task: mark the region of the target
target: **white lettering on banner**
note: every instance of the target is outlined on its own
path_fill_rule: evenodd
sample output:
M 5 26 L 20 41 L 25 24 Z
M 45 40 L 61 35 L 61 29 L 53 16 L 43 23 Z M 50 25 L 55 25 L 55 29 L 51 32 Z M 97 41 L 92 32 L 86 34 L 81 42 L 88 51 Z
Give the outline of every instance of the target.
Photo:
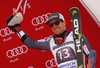
M 13 60 L 10 60 L 10 63 L 14 62 L 19 60 L 19 58 L 17 58 Z
M 5 27 L 7 28 L 2 28 L 0 31 L 0 36 L 4 37 L 8 35 L 14 34 L 16 32 L 13 32 L 13 31 L 8 28 L 10 27 Z
M 10 37 L 6 39 L 3 39 L 3 42 L 7 41 L 12 39 L 12 37 Z
M 28 47 L 26 45 L 22 45 L 22 46 L 15 48 L 12 49 L 7 51 L 6 54 L 8 58 L 12 58 L 12 57 L 20 55 L 27 52 L 28 51 Z
M 17 7 L 17 11 L 18 11 L 20 7 L 23 12 L 23 16 L 25 13 L 26 7 L 28 7 L 28 9 L 32 7 L 31 6 L 30 3 L 27 3 L 27 0 L 25 0 L 24 7 L 21 6 L 21 5 L 23 1 L 24 0 L 20 0 L 20 1 Z M 16 8 L 13 8 L 13 12 L 15 9 Z
M 50 68 L 58 66 L 56 64 L 56 63 L 55 59 L 50 59 L 52 60 L 47 60 L 45 64 L 47 68 Z
M 48 13 L 46 14 L 42 14 L 44 15 L 33 18 L 31 22 L 32 22 L 32 25 L 37 26 L 40 24 L 47 23 L 45 22 L 49 19 L 48 18 L 51 14 L 52 13 Z
M 38 28 L 35 28 L 35 31 L 40 30 L 44 28 L 44 26 L 42 26 Z

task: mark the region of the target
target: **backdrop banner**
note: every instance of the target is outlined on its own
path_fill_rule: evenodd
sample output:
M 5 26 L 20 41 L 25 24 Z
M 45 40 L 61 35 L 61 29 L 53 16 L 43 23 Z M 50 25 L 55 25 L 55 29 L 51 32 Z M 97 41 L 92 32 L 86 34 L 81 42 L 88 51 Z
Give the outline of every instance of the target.
M 99 52 L 100 52 L 99 48 L 98 50 L 100 43 L 100 29 L 96 23 L 96 22 L 87 11 L 83 5 L 81 4 L 79 0 L 0 0 L 0 68 L 57 68 L 56 63 L 52 54 L 50 51 L 41 50 L 33 49 L 28 48 L 25 44 L 22 43 L 20 39 L 16 33 L 9 29 L 6 23 L 7 18 L 12 14 L 15 9 L 17 9 L 17 11 L 22 13 L 23 15 L 23 21 L 20 23 L 21 25 L 22 30 L 29 35 L 32 39 L 37 40 L 47 40 L 52 37 L 53 33 L 48 25 L 45 24 L 47 20 L 51 13 L 57 12 L 61 13 L 64 17 L 66 22 L 66 26 L 69 31 L 73 30 L 72 29 L 70 20 L 69 9 L 73 7 L 78 7 L 80 10 L 81 14 L 82 32 L 87 38 L 92 48 L 92 49 L 96 50 L 97 54 L 97 59 L 96 68 L 100 67 L 99 66 L 100 60 L 99 56 L 100 56 Z M 86 59 L 87 61 L 87 58 Z

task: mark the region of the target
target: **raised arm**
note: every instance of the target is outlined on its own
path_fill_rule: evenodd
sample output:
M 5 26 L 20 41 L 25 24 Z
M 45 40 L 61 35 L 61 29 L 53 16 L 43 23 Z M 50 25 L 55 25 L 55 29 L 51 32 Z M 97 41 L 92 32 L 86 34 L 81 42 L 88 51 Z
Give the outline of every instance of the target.
M 7 20 L 7 23 L 8 27 L 16 33 L 17 33 L 23 43 L 26 44 L 27 47 L 36 49 L 45 50 L 50 50 L 49 41 L 47 41 L 41 42 L 32 40 L 26 33 L 24 33 L 20 26 L 20 24 L 23 19 L 23 15 L 20 13 L 16 13 L 14 16 L 14 14 L 10 16 Z
M 50 40 L 46 41 L 44 40 L 38 41 L 40 40 L 35 41 L 32 39 L 26 34 L 21 30 L 21 31 L 17 33 L 21 40 L 27 47 L 36 49 L 45 50 L 50 50 L 49 41 Z

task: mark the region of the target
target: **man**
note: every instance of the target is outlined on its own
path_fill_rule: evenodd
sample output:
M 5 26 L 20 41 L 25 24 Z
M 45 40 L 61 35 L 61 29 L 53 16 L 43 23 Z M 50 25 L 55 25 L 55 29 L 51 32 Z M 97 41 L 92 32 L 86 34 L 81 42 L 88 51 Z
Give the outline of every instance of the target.
M 23 19 L 21 14 L 20 13 L 18 14 L 14 15 L 16 16 L 12 15 L 7 19 L 7 23 L 9 28 L 17 33 L 21 40 L 27 47 L 36 49 L 45 50 L 50 50 L 54 56 L 54 57 L 57 62 L 57 64 L 58 68 L 78 68 L 77 65 L 77 57 L 75 51 L 75 47 L 73 37 L 73 33 L 71 30 L 71 32 L 66 29 L 66 23 L 62 14 L 58 13 L 54 13 L 50 15 L 47 22 L 45 23 L 50 26 L 51 29 L 54 33 L 53 37 L 50 40 L 42 42 L 38 41 L 35 41 L 28 36 L 21 28 L 19 22 L 20 21 L 21 23 L 22 19 Z M 83 39 L 83 47 L 84 53 L 88 58 L 88 68 L 93 68 L 95 67 L 96 59 L 96 52 L 93 50 L 92 50 L 90 45 L 88 41 L 84 35 L 82 35 Z M 18 19 L 19 17 L 19 21 Z M 70 64 L 72 65 L 69 65 Z

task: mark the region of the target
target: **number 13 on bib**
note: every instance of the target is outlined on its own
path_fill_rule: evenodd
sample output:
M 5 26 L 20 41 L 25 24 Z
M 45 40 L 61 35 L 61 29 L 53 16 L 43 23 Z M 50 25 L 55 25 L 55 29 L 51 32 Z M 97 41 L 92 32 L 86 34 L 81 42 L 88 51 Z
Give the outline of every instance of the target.
M 69 11 L 71 22 L 72 27 L 73 35 L 74 42 L 76 51 L 77 61 L 78 68 L 85 68 L 84 57 L 83 50 L 82 46 L 83 48 L 82 39 L 81 27 L 81 23 L 80 10 L 76 7 L 74 7 L 69 10 Z

